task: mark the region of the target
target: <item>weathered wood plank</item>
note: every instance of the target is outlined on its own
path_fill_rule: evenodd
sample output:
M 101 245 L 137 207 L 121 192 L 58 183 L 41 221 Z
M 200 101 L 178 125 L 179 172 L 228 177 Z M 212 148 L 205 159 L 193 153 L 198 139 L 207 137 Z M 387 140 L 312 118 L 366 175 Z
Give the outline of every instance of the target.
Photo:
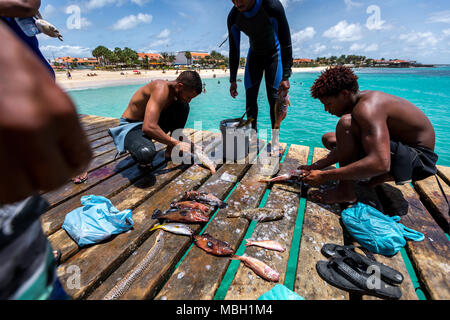
M 285 210 L 285 217 L 278 221 L 262 223 L 257 224 L 251 237 L 252 240 L 273 240 L 277 241 L 285 247 L 286 251 L 282 253 L 249 246 L 244 252 L 249 256 L 254 257 L 264 262 L 280 273 L 280 283 L 284 282 L 296 220 L 301 194 L 301 188 L 296 184 L 275 184 L 272 188 L 264 208 L 272 208 L 277 209 L 281 208 Z M 227 300 L 256 300 L 258 297 L 272 288 L 274 284 L 267 281 L 259 277 L 251 270 L 241 263 L 225 298 Z M 301 165 L 305 165 L 307 163 L 309 148 L 295 145 L 291 145 L 284 161 L 281 166 L 279 174 L 283 174 L 296 169 Z
M 443 228 L 446 233 L 450 233 L 450 217 L 449 212 L 450 209 L 441 190 L 440 189 L 435 176 L 431 176 L 423 180 L 415 182 L 414 186 L 416 190 L 419 194 L 423 202 L 430 208 L 430 212 L 433 216 L 439 225 Z M 448 200 L 450 201 L 450 188 L 439 176 L 438 178 Z
M 401 300 L 417 300 L 418 298 L 416 293 L 411 279 L 406 268 L 404 261 L 400 253 L 395 254 L 397 255 L 390 257 L 378 254 L 373 254 L 375 258 L 378 262 L 382 263 L 398 271 L 403 274 L 404 280 L 399 287 L 402 291 L 402 295 Z M 382 204 L 373 188 L 364 187 L 359 185 L 356 185 L 357 198 L 359 202 L 364 203 L 375 208 L 384 214 L 384 210 Z M 367 295 L 363 295 L 362 298 L 364 300 L 380 300 L 379 298 Z M 361 246 L 358 242 L 352 239 L 355 246 Z M 359 252 L 363 255 L 365 253 Z M 351 237 L 349 233 L 349 237 Z
M 59 267 L 59 271 L 60 279 L 68 294 L 76 299 L 81 298 L 92 291 L 102 281 L 107 277 L 139 246 L 147 239 L 150 234 L 149 229 L 157 222 L 151 218 L 154 210 L 158 208 L 168 208 L 173 199 L 188 190 L 196 189 L 200 185 L 210 176 L 210 171 L 197 165 L 193 165 L 171 183 L 167 185 L 135 209 L 133 213 L 134 226 L 130 232 L 120 234 L 110 241 L 93 246 L 81 251 Z M 73 288 L 67 285 L 70 275 L 66 270 L 72 265 L 79 266 L 82 276 L 79 288 Z
M 428 293 L 433 300 L 450 300 L 450 283 L 448 275 L 450 274 L 450 253 L 449 242 L 443 230 L 439 228 L 430 214 L 421 202 L 419 197 L 410 185 L 397 186 L 392 183 L 384 183 L 378 190 L 388 214 L 402 216 L 401 223 L 410 228 L 419 231 L 425 235 L 425 239 L 419 242 L 411 241 L 407 241 L 406 250 L 411 261 L 416 271 L 418 277 Z
M 327 243 L 332 243 L 344 245 L 343 231 L 339 221 L 341 208 L 337 205 L 326 205 L 312 202 L 308 196 L 306 205 L 298 261 L 296 277 L 294 287 L 294 291 L 303 297 L 308 300 L 349 300 L 349 294 L 345 291 L 339 289 L 330 285 L 319 276 L 316 270 L 316 263 L 321 260 L 327 261 L 326 257 L 322 255 L 320 251 L 323 245 Z M 313 155 L 313 163 L 329 154 L 328 150 L 320 148 L 315 148 Z M 336 187 L 332 182 L 324 187 Z
M 187 299 L 192 300 L 212 300 L 227 269 L 230 261 L 225 257 L 218 257 L 208 254 L 194 245 L 156 297 L 156 299 L 179 300 Z M 219 211 L 206 228 L 205 232 L 217 238 L 227 242 L 236 249 L 241 241 L 249 225 L 249 221 L 242 218 L 227 218 L 227 213 L 241 210 L 247 208 L 257 208 L 267 188 L 267 184 L 259 182 L 261 178 L 261 172 L 264 168 L 260 162 L 252 166 L 228 199 L 228 207 Z M 284 150 L 287 146 L 283 143 L 280 147 Z M 265 148 L 260 152 L 271 152 Z
M 110 143 L 114 142 L 113 141 L 112 137 L 108 135 L 104 137 L 91 142 L 90 143 L 91 148 L 96 148 L 103 145 Z
M 109 128 L 112 128 L 118 125 L 119 121 L 119 119 L 115 119 L 117 120 L 113 120 L 107 121 L 105 122 L 100 125 L 93 127 L 89 129 L 84 129 L 85 134 L 88 136 L 104 131 L 106 131 L 106 133 Z
M 107 129 L 104 129 L 96 133 L 89 135 L 87 135 L 87 138 L 89 142 L 93 142 L 95 141 L 106 137 L 109 136 Z
M 446 185 L 450 185 L 450 167 L 440 166 L 438 165 L 437 167 L 439 176 L 448 184 Z
M 154 261 L 139 278 L 135 280 L 131 288 L 119 298 L 121 299 L 131 300 L 152 298 L 163 281 L 174 267 L 191 243 L 189 238 L 166 233 L 164 236 L 164 246 L 161 251 L 154 259 Z M 213 194 L 223 200 L 235 184 L 243 175 L 249 166 L 248 164 L 225 164 L 219 169 L 215 175 L 209 178 L 207 182 L 198 189 L 201 192 L 208 192 Z M 107 279 L 101 285 L 88 299 L 102 299 L 113 286 L 117 283 L 117 279 L 121 278 L 125 275 L 139 263 L 147 253 L 149 249 L 153 244 L 157 235 L 157 231 L 149 237 L 144 244 Z M 196 232 L 200 231 L 201 225 L 193 224 L 189 226 Z M 225 178 L 224 174 L 236 177 L 236 181 L 231 181 Z
M 118 121 L 118 119 L 110 118 L 104 118 L 100 119 L 90 120 L 90 121 L 86 123 L 82 122 L 81 125 L 82 127 L 85 131 L 100 127 L 106 125 L 106 124 L 114 121 Z

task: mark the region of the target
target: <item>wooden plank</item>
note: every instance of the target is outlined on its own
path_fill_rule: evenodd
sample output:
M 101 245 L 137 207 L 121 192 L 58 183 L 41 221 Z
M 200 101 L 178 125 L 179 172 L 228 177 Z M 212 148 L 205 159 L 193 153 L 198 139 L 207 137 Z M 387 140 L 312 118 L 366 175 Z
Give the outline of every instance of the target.
M 101 119 L 89 120 L 87 123 L 83 122 L 82 121 L 81 125 L 84 131 L 90 130 L 94 128 L 102 127 L 109 123 L 116 121 L 118 121 L 118 119 L 110 118 L 103 118 Z
M 448 184 L 446 185 L 450 185 L 450 167 L 440 166 L 438 165 L 437 167 L 438 171 L 438 175 Z
M 423 180 L 415 182 L 414 185 L 415 189 L 419 194 L 421 198 L 425 205 L 429 207 L 431 213 L 439 225 L 443 228 L 444 232 L 449 233 L 450 231 L 450 222 L 449 207 L 441 190 L 440 189 L 435 176 L 431 176 Z M 450 188 L 439 176 L 438 178 L 448 200 L 450 201 Z
M 66 291 L 72 298 L 79 299 L 93 291 L 98 284 L 106 278 L 138 247 L 150 236 L 150 228 L 157 222 L 151 218 L 154 209 L 167 208 L 174 199 L 186 191 L 198 188 L 210 175 L 210 171 L 197 165 L 193 165 L 169 184 L 136 208 L 133 212 L 133 217 L 134 225 L 132 230 L 118 235 L 109 241 L 84 249 L 59 267 L 58 271 L 62 284 Z M 67 268 L 74 265 L 80 269 L 82 276 L 80 280 L 80 286 L 75 288 L 67 285 L 71 275 L 67 270 Z
M 98 132 L 87 136 L 87 138 L 89 142 L 93 142 L 102 138 L 109 136 L 107 129 L 102 129 L 102 130 Z
M 137 279 L 134 282 L 131 288 L 119 298 L 125 300 L 148 299 L 153 297 L 164 280 L 174 267 L 191 243 L 189 238 L 166 233 L 164 236 L 164 246 L 159 254 L 155 257 L 153 262 L 147 267 L 145 272 Z M 219 198 L 224 199 L 236 182 L 223 178 L 225 174 L 236 177 L 236 181 L 240 179 L 248 168 L 249 164 L 225 164 L 219 169 L 215 175 L 209 178 L 207 182 L 198 189 L 201 192 L 208 192 L 213 194 Z M 155 240 L 158 232 L 154 232 L 134 254 L 126 261 L 107 279 L 102 284 L 89 298 L 94 300 L 103 298 L 115 284 L 139 263 L 148 252 Z M 196 232 L 200 231 L 201 226 L 197 224 L 193 224 L 189 226 Z
M 347 292 L 330 285 L 319 276 L 316 270 L 316 263 L 321 260 L 328 260 L 320 251 L 323 245 L 327 243 L 332 243 L 344 245 L 344 240 L 342 228 L 340 224 L 340 207 L 337 205 L 326 205 L 312 202 L 308 196 L 305 210 L 300 249 L 298 260 L 296 277 L 294 287 L 294 291 L 303 297 L 308 300 L 349 300 L 349 295 Z M 315 148 L 313 155 L 313 162 L 325 157 L 328 153 L 328 150 L 320 148 Z M 335 183 L 328 183 L 324 188 L 335 187 Z
M 418 300 L 418 297 L 415 291 L 414 286 L 406 268 L 404 261 L 400 253 L 395 254 L 397 255 L 390 257 L 378 254 L 373 254 L 375 258 L 378 262 L 382 263 L 398 271 L 403 274 L 404 280 L 399 287 L 402 291 L 402 295 L 401 300 Z M 384 214 L 384 210 L 382 204 L 373 188 L 364 187 L 356 184 L 356 190 L 357 198 L 359 202 L 364 203 L 375 208 Z M 364 300 L 380 300 L 379 298 L 367 295 L 363 295 L 362 298 Z M 361 245 L 352 238 L 353 242 L 351 244 L 357 246 Z M 359 253 L 364 255 L 363 251 Z M 350 234 L 347 235 L 351 238 Z
M 187 299 L 192 300 L 212 300 L 228 267 L 230 260 L 226 257 L 217 257 L 206 253 L 194 245 L 156 297 L 156 299 L 179 300 Z M 267 188 L 267 184 L 259 182 L 263 166 L 258 159 L 258 163 L 253 165 L 247 172 L 244 177 L 228 199 L 228 207 L 219 211 L 206 228 L 205 232 L 217 238 L 227 242 L 234 248 L 237 248 L 246 232 L 249 223 L 246 219 L 240 218 L 227 218 L 227 213 L 238 211 L 247 208 L 257 208 Z M 287 146 L 283 143 L 280 147 L 284 150 Z M 270 152 L 266 147 L 260 152 Z
M 91 141 L 90 144 L 91 148 L 95 148 L 109 143 L 113 142 L 113 141 L 112 137 L 108 135 L 100 139 L 94 140 L 96 141 Z
M 116 127 L 118 125 L 119 121 L 119 119 L 115 119 L 117 120 L 113 120 L 107 121 L 103 123 L 102 124 L 89 129 L 84 129 L 86 135 L 89 136 L 93 134 L 95 134 L 99 132 L 106 131 L 110 128 Z
M 436 300 L 450 300 L 450 283 L 448 275 L 450 274 L 450 253 L 449 242 L 445 234 L 442 229 L 438 227 L 435 221 L 425 207 L 421 202 L 419 197 L 410 185 L 397 186 L 392 183 L 384 183 L 378 190 L 384 205 L 388 213 L 392 215 L 399 215 L 403 218 L 399 222 L 410 228 L 419 231 L 425 235 L 425 239 L 419 242 L 411 241 L 407 241 L 406 250 L 420 280 L 431 299 Z
M 277 241 L 285 247 L 286 251 L 282 253 L 249 246 L 245 251 L 248 256 L 256 258 L 264 262 L 280 273 L 280 283 L 283 283 L 285 279 L 291 246 L 301 194 L 301 187 L 297 184 L 275 184 L 272 188 L 269 196 L 265 205 L 266 208 L 283 208 L 285 211 L 285 217 L 281 220 L 257 224 L 251 237 L 252 240 L 273 240 Z M 275 285 L 263 279 L 258 276 L 245 265 L 241 263 L 225 298 L 227 300 L 255 300 L 264 293 L 270 290 Z M 296 145 L 291 145 L 287 155 L 280 169 L 280 175 L 296 169 L 301 165 L 306 165 L 310 148 Z

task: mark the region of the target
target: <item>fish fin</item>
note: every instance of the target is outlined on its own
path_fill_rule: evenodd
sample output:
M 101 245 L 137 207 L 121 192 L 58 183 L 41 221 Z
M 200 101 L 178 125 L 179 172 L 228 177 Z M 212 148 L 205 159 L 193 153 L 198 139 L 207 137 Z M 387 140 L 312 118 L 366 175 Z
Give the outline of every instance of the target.
M 163 214 L 163 212 L 161 210 L 157 209 L 155 209 L 152 216 L 152 219 L 156 219 L 160 218 Z

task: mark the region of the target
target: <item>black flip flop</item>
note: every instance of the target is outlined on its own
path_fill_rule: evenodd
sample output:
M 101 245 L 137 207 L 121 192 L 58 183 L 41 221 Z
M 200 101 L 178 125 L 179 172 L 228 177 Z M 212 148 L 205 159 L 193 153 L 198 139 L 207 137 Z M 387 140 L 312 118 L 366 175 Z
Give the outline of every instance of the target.
M 55 262 L 57 266 L 60 265 L 61 255 L 61 251 L 59 250 L 53 250 L 53 251 Z M 55 254 L 56 251 L 56 256 Z
M 365 256 L 360 254 L 354 251 L 355 246 L 343 246 L 335 244 L 325 244 L 321 250 L 322 254 L 327 257 L 339 258 L 347 257 L 353 260 L 361 271 L 366 271 L 369 266 L 375 266 L 379 268 L 381 277 L 383 280 L 391 284 L 396 285 L 403 283 L 404 278 L 402 274 L 396 270 L 376 261 L 376 260 L 372 253 L 363 247 L 358 247 L 367 255 Z
M 402 295 L 400 288 L 395 286 L 391 286 L 379 278 L 380 288 L 369 288 L 367 284 L 371 282 L 369 275 L 352 265 L 351 259 L 345 257 L 343 258 L 333 258 L 328 261 L 319 261 L 316 265 L 316 269 L 320 277 L 327 282 L 332 285 L 343 290 L 353 293 L 375 296 L 384 299 L 399 299 Z

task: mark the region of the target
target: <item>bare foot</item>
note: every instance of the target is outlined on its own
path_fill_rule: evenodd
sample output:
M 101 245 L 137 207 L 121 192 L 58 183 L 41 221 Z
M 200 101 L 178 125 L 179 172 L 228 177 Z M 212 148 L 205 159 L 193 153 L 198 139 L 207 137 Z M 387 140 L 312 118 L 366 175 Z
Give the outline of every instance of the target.
M 85 172 L 79 176 L 75 178 L 73 178 L 71 179 L 73 183 L 78 184 L 80 184 L 84 182 L 88 179 L 88 172 Z
M 320 191 L 322 190 L 314 190 L 308 193 L 310 197 L 313 201 L 325 204 L 348 203 L 352 203 L 357 201 L 356 195 L 353 190 L 344 192 L 339 186 L 336 188 L 331 189 Z

